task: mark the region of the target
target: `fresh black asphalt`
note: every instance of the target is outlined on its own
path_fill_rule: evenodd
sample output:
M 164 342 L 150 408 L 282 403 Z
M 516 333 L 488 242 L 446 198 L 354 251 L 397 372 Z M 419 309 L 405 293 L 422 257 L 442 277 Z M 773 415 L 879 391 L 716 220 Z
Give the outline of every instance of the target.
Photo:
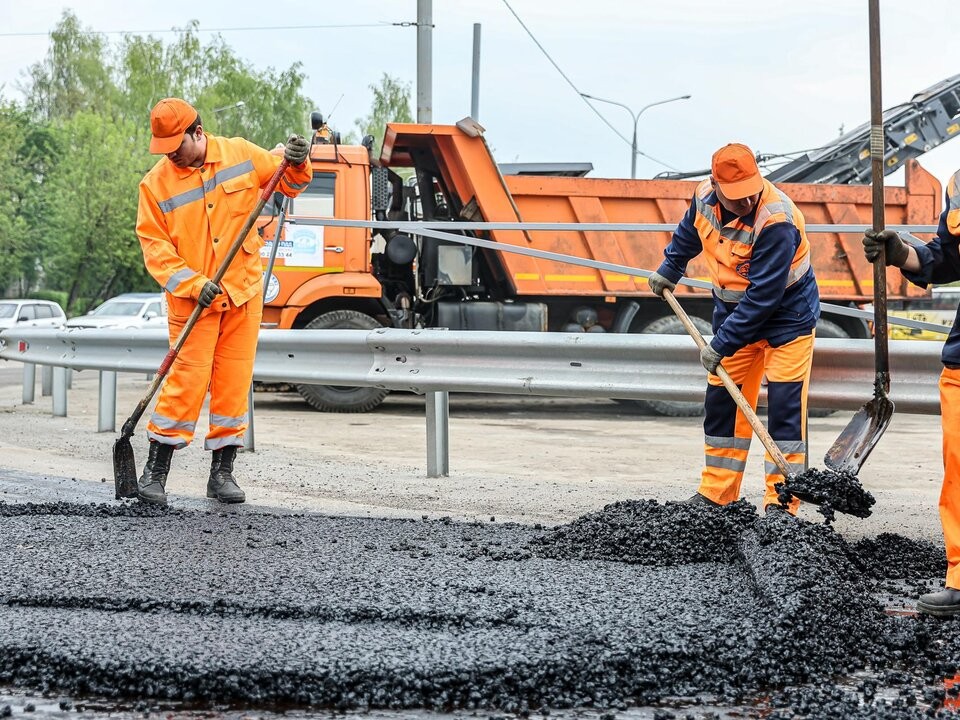
M 175 700 L 196 704 L 233 703 L 258 708 L 293 707 L 337 710 L 412 709 L 529 715 L 562 708 L 597 708 L 615 713 L 677 697 L 688 698 L 686 709 L 662 711 L 661 717 L 710 717 L 702 703 L 757 704 L 765 718 L 947 717 L 954 691 L 946 684 L 960 665 L 960 624 L 883 612 L 885 608 L 941 582 L 944 549 L 891 534 L 849 543 L 830 528 L 777 513 L 763 515 L 743 501 L 722 509 L 640 500 L 620 502 L 557 528 L 430 519 L 394 520 L 251 512 L 248 508 L 168 510 L 123 503 L 0 503 L 0 685 L 133 702 Z

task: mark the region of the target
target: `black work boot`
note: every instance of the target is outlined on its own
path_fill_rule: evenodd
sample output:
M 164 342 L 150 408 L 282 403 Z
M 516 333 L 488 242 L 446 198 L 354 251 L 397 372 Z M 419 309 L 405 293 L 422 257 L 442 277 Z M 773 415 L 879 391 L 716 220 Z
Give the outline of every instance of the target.
M 245 499 L 245 493 L 238 485 L 233 475 L 233 464 L 238 448 L 237 446 L 228 446 L 213 451 L 210 475 L 207 487 L 207 497 L 226 503 L 243 503 Z
M 945 587 L 942 591 L 921 595 L 917 603 L 917 608 L 921 613 L 942 618 L 949 618 L 960 615 L 960 590 L 949 587 Z
M 172 455 L 174 451 L 174 446 L 151 440 L 149 444 L 149 455 L 141 476 L 138 481 L 137 492 L 137 497 L 140 501 L 162 505 L 167 505 L 167 497 L 165 491 L 165 485 L 169 471 Z
M 717 503 L 698 492 L 682 503 L 686 504 L 697 505 L 711 507 L 721 507 L 720 503 Z

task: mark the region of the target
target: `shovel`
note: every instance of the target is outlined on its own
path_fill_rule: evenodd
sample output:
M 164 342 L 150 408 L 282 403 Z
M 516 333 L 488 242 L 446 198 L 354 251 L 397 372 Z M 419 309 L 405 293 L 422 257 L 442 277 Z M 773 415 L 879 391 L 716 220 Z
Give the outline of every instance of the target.
M 790 479 L 792 475 L 789 463 L 753 409 L 729 374 L 722 366 L 718 365 L 716 373 L 744 416 L 785 479 Z M 697 328 L 674 296 L 671 290 L 664 288 L 663 296 L 696 344 L 701 349 L 705 346 L 706 342 Z
M 820 511 L 830 520 L 834 510 L 865 518 L 871 514 L 870 508 L 875 502 L 873 496 L 863 490 L 855 476 L 846 473 L 808 469 L 799 474 L 792 473 L 790 465 L 780 449 L 736 384 L 722 365 L 718 365 L 716 373 L 785 479 L 784 484 L 776 487 L 781 493 L 821 507 Z M 701 350 L 706 344 L 705 340 L 669 289 L 664 289 L 663 296 L 685 328 Z
M 183 345 L 199 318 L 204 308 L 198 304 L 192 312 L 174 344 L 163 359 L 145 396 L 139 403 L 133 413 L 122 426 L 121 433 L 113 448 L 113 463 L 116 499 L 137 497 L 137 467 L 130 439 L 140 418 L 165 378 Z M 251 212 L 211 281 L 218 285 L 223 277 L 257 219 L 263 207 L 274 191 L 281 177 L 289 165 L 288 161 L 284 158 L 262 191 L 257 204 Z
M 823 458 L 828 468 L 856 475 L 890 423 L 894 410 L 894 404 L 887 396 L 890 383 L 889 370 L 886 289 L 886 253 L 881 249 L 880 256 L 873 262 L 875 367 L 874 397 L 858 410 Z M 873 229 L 879 232 L 884 229 L 883 160 L 885 144 L 881 105 L 879 22 L 878 0 L 870 0 L 869 12 L 871 90 L 871 113 L 872 199 Z

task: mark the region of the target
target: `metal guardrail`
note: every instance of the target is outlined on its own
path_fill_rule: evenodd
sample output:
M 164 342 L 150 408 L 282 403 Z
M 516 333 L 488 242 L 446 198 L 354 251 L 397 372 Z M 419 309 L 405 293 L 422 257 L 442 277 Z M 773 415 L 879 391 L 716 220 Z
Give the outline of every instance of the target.
M 485 230 L 564 231 L 673 231 L 677 225 L 660 223 L 544 223 L 401 221 L 367 221 L 301 217 L 286 219 L 291 224 L 353 228 L 361 227 L 377 230 L 394 229 L 443 241 L 570 264 L 576 266 L 646 278 L 653 271 L 613 263 L 521 246 L 511 245 L 485 239 L 456 234 L 448 231 L 455 230 L 481 231 Z M 946 335 L 951 328 L 938 324 L 888 314 L 888 323 Z M 870 320 L 874 317 L 871 311 L 821 301 L 821 309 L 825 312 Z M 871 226 L 863 225 L 830 224 L 826 225 L 806 225 L 809 232 L 829 232 L 860 235 Z M 919 233 L 935 233 L 938 226 L 920 225 L 891 225 L 889 229 Z M 710 282 L 683 276 L 678 284 L 709 290 L 714 286 Z
M 683 335 L 460 331 L 434 329 L 410 330 L 384 328 L 373 330 L 265 330 L 260 333 L 253 378 L 260 381 L 374 387 L 428 394 L 428 475 L 447 475 L 448 391 L 529 395 L 703 402 L 705 379 L 695 344 Z M 100 431 L 115 431 L 116 372 L 152 373 L 168 350 L 168 337 L 164 330 L 12 329 L 0 333 L 0 358 L 23 362 L 26 368 L 34 365 L 100 371 Z M 811 407 L 854 411 L 872 397 L 875 377 L 873 340 L 823 339 L 816 341 L 809 401 Z M 939 414 L 940 342 L 890 341 L 891 398 L 902 412 Z M 66 371 L 54 372 L 54 414 L 66 415 Z
M 420 393 L 446 391 L 565 396 L 569 397 L 696 401 L 703 399 L 704 375 L 695 344 L 684 335 L 418 330 L 383 328 L 372 330 L 265 330 L 260 333 L 253 377 L 258 381 L 375 387 Z M 0 332 L 0 358 L 77 370 L 153 373 L 168 350 L 167 332 L 160 330 L 30 329 Z M 822 338 L 816 341 L 809 403 L 827 409 L 856 409 L 874 393 L 874 344 L 872 340 Z M 939 413 L 940 342 L 890 341 L 891 397 L 903 411 L 930 414 Z
M 379 387 L 427 394 L 428 473 L 431 477 L 448 474 L 448 391 L 703 402 L 705 384 L 695 345 L 684 336 L 466 332 L 435 329 L 405 330 L 384 328 L 376 330 L 268 330 L 261 332 L 253 376 L 259 381 Z M 0 357 L 24 362 L 24 403 L 32 402 L 36 365 L 52 368 L 53 413 L 64 417 L 67 412 L 68 369 L 100 371 L 99 432 L 116 430 L 116 372 L 155 372 L 169 346 L 164 330 L 12 329 L 0 334 Z M 429 237 L 641 277 L 650 276 L 647 270 L 454 234 L 448 230 L 609 231 L 673 231 L 675 223 L 510 223 L 362 221 L 325 218 L 288 218 L 289 223 L 400 230 Z M 829 409 L 858 409 L 873 393 L 873 340 L 820 339 L 816 342 L 809 405 Z M 891 397 L 902 411 L 939 414 L 940 344 L 918 341 L 890 341 Z M 863 233 L 867 225 L 808 225 L 809 232 Z M 889 315 L 889 323 L 947 333 L 947 327 Z M 824 303 L 823 310 L 869 319 L 872 312 Z M 903 225 L 890 228 L 925 233 L 936 232 L 936 226 Z M 709 289 L 709 282 L 684 277 L 679 283 Z M 253 449 L 253 392 L 247 446 Z

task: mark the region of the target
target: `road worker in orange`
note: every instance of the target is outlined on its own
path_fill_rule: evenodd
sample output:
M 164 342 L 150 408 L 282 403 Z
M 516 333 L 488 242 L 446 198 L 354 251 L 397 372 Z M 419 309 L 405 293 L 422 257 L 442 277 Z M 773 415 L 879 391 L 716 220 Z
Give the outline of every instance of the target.
M 939 506 L 947 559 L 947 571 L 944 590 L 921 595 L 916 606 L 923 613 L 940 617 L 960 616 L 960 435 L 960 314 L 958 307 L 957 316 L 942 349 L 941 359 L 944 366 L 939 380 L 944 471 Z M 946 191 L 946 205 L 940 219 L 936 238 L 926 244 L 911 235 L 890 230 L 866 232 L 863 243 L 866 258 L 873 263 L 880 255 L 881 249 L 885 250 L 886 264 L 899 267 L 904 278 L 921 287 L 960 281 L 960 170 L 949 179 Z
M 147 428 L 149 455 L 138 484 L 138 498 L 147 503 L 166 504 L 166 483 L 174 450 L 185 447 L 192 441 L 202 406 L 209 388 L 209 426 L 203 447 L 213 452 L 206 496 L 227 503 L 245 502 L 245 495 L 233 475 L 234 460 L 248 426 L 248 397 L 263 306 L 260 248 L 264 241 L 252 230 L 218 285 L 211 280 L 281 161 L 279 157 L 241 138 L 216 137 L 205 132 L 198 112 L 181 98 L 166 98 L 157 103 L 150 115 L 152 138 L 149 151 L 163 156 L 140 182 L 137 228 L 147 270 L 166 291 L 170 341 L 174 344 L 196 304 L 205 308 L 168 373 Z M 294 197 L 307 187 L 312 177 L 307 139 L 291 134 L 283 151 L 290 164 L 277 187 L 285 196 Z
M 705 461 L 697 493 L 687 502 L 715 506 L 738 500 L 752 436 L 751 428 L 715 372 L 721 363 L 755 409 L 763 377 L 767 377 L 768 431 L 796 474 L 806 469 L 807 447 L 806 408 L 816 324 L 820 314 L 819 293 L 810 260 L 810 250 L 802 215 L 790 198 L 761 176 L 752 151 L 742 144 L 728 144 L 713 154 L 710 178 L 700 183 L 689 208 L 664 252 L 666 258 L 648 280 L 651 290 L 662 297 L 664 288 L 674 289 L 692 258 L 704 253 L 714 288 L 713 337 L 701 352 L 701 362 L 709 374 L 705 402 Z M 782 509 L 775 486 L 784 480 L 772 458 L 766 454 L 764 509 Z M 786 509 L 794 515 L 800 502 L 794 499 Z

